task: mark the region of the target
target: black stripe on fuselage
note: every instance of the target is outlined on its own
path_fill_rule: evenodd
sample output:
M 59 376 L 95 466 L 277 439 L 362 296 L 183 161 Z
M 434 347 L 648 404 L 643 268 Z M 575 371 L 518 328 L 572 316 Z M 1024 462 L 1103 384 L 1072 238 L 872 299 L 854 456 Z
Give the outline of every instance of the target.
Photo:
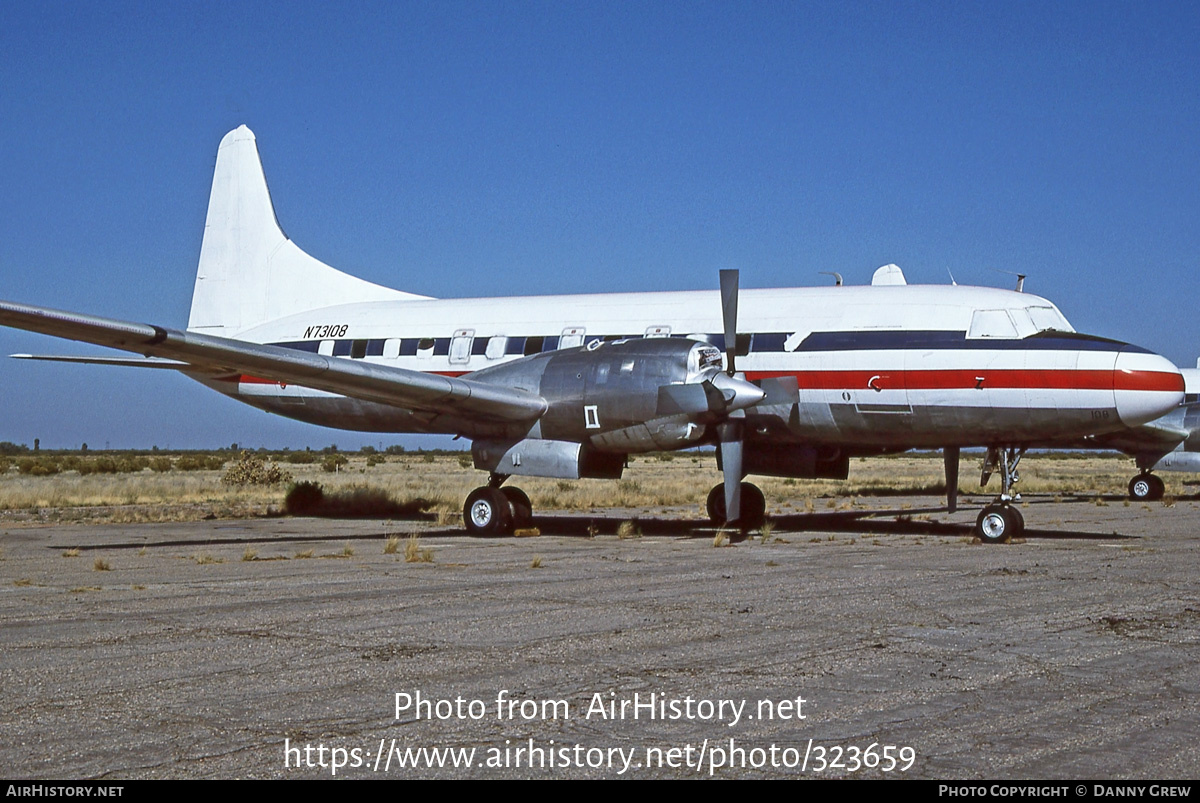
M 1045 331 L 1022 339 L 978 338 L 967 339 L 965 332 L 940 330 L 882 330 L 878 331 L 850 331 L 812 332 L 792 353 L 816 352 L 919 349 L 930 350 L 1126 351 L 1140 353 L 1151 353 L 1146 349 L 1110 339 L 1079 333 Z M 749 353 L 779 353 L 787 351 L 784 344 L 791 334 L 780 332 L 763 332 L 750 335 Z M 399 356 L 414 356 L 423 339 L 434 346 L 434 356 L 444 356 L 449 350 L 449 338 L 402 338 L 400 342 Z M 306 340 L 271 343 L 270 345 L 317 353 L 321 340 Z M 352 356 L 354 339 L 334 340 L 334 356 Z M 527 337 L 508 337 L 506 355 L 522 354 Z M 382 355 L 385 338 L 367 339 L 365 357 Z M 720 350 L 724 349 L 724 334 L 695 335 Z M 642 335 L 596 336 L 588 335 L 584 343 L 595 340 L 640 339 Z M 558 345 L 558 336 L 545 336 L 540 351 L 554 351 Z M 480 336 L 474 340 L 485 344 L 489 338 Z M 478 356 L 482 351 L 473 347 L 470 354 Z

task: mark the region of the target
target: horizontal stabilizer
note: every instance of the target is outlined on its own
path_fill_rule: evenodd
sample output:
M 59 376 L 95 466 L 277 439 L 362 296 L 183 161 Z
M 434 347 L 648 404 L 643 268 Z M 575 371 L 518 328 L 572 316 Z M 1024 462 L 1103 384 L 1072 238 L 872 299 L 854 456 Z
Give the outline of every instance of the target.
M 151 358 L 94 357 L 90 356 L 55 355 L 11 354 L 11 358 L 17 359 L 85 364 L 95 364 L 113 366 L 138 367 L 180 370 L 192 368 L 189 364 L 183 361 Z

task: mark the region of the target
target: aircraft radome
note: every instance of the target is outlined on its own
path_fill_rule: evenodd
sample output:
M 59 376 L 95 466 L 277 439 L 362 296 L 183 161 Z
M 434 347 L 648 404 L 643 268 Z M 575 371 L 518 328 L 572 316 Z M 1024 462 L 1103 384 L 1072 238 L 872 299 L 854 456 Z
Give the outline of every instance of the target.
M 909 286 L 894 264 L 877 270 L 871 285 L 737 291 L 737 272 L 721 271 L 721 290 L 440 300 L 386 288 L 337 271 L 305 253 L 285 236 L 276 221 L 253 133 L 242 125 L 220 143 L 187 329 L 135 323 L 0 301 L 0 324 L 134 352 L 143 357 L 39 357 L 67 361 L 171 368 L 239 401 L 298 420 L 351 430 L 396 433 L 447 433 L 471 439 L 475 467 L 489 472 L 490 481 L 467 496 L 465 526 L 474 533 L 501 533 L 525 524 L 533 514 L 526 494 L 503 483 L 512 475 L 566 478 L 619 478 L 629 454 L 715 444 L 724 480 L 709 493 L 707 508 L 713 522 L 753 528 L 766 512 L 763 494 L 742 478 L 749 474 L 805 478 L 846 478 L 850 458 L 921 448 L 943 448 L 953 511 L 961 447 L 989 447 L 1003 480 L 1000 498 L 981 511 L 975 528 L 983 541 L 1001 542 L 1023 531 L 1022 515 L 1009 502 L 1018 459 L 1027 446 L 1117 433 L 1161 417 L 1183 401 L 1184 379 L 1171 362 L 1140 347 L 1075 332 L 1053 303 L 1023 292 L 964 286 Z

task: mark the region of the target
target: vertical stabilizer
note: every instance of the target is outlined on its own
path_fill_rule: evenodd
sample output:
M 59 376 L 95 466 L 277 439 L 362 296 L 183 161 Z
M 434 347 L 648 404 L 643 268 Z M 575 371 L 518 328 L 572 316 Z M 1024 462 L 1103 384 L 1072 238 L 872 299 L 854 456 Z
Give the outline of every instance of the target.
M 228 337 L 278 318 L 336 304 L 389 300 L 413 300 L 423 298 L 370 283 L 337 270 L 308 255 L 286 237 L 276 219 L 253 133 L 244 125 L 226 134 L 219 146 L 188 327 L 191 330 Z

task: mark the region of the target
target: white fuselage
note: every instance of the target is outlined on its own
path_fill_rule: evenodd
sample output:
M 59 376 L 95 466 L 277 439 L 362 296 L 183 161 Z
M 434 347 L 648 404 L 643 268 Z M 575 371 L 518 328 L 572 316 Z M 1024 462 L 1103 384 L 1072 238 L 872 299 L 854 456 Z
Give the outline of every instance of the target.
M 752 342 L 737 366 L 749 379 L 794 378 L 798 388 L 797 405 L 764 405 L 750 414 L 784 420 L 785 427 L 759 427 L 774 438 L 868 448 L 1039 443 L 1138 425 L 1183 397 L 1178 370 L 1165 359 L 1137 347 L 1075 334 L 1054 304 L 1031 294 L 977 287 L 906 285 L 742 290 L 738 330 Z M 625 337 L 686 337 L 723 344 L 719 297 L 715 291 L 467 299 L 379 301 L 333 306 L 272 321 L 237 334 L 239 339 L 446 375 L 460 376 L 536 353 Z M 396 411 L 318 391 L 240 376 L 208 384 L 247 402 L 281 414 L 329 426 L 380 431 L 473 433 L 457 422 L 430 423 Z

